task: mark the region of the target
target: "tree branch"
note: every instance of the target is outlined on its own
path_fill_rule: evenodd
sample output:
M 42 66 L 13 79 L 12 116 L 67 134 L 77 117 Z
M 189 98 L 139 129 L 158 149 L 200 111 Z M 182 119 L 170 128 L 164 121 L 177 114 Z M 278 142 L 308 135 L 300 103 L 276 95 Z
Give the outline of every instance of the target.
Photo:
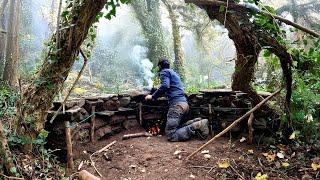
M 70 88 L 68 93 L 64 99 L 63 103 L 61 105 L 57 111 L 56 111 L 55 115 L 51 118 L 50 123 L 54 122 L 53 121 L 57 116 L 61 110 L 65 105 L 65 104 L 71 93 L 81 76 L 85 68 L 88 61 L 88 59 L 81 49 L 80 48 L 80 52 L 84 59 L 84 62 L 82 67 L 77 77 L 72 85 L 72 87 Z
M 273 18 L 292 26 L 313 36 L 319 38 L 320 36 L 320 34 L 312 30 L 302 26 L 298 24 L 293 22 L 274 14 L 272 14 L 268 12 L 260 10 L 260 11 L 256 12 L 259 13 L 268 17 Z M 192 3 L 197 5 L 214 6 L 227 6 L 227 3 L 222 1 L 214 0 L 185 0 L 186 3 Z M 235 10 L 242 10 L 251 11 L 251 9 L 243 5 L 234 3 L 229 3 L 228 6 L 228 8 Z

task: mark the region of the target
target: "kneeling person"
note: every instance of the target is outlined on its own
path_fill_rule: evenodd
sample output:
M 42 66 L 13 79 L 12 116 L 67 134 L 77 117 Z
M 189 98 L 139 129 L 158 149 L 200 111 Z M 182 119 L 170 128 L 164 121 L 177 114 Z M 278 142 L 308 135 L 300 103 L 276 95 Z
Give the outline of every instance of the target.
M 184 94 L 183 86 L 180 78 L 178 74 L 171 69 L 170 70 L 170 65 L 168 59 L 161 59 L 158 63 L 159 73 L 161 84 L 159 88 L 151 95 L 148 95 L 144 98 L 147 100 L 157 99 L 161 95 L 165 93 L 167 97 L 169 105 L 169 109 L 167 115 L 167 121 L 165 129 L 165 133 L 169 141 L 185 141 L 189 139 L 197 133 L 195 132 L 199 132 L 202 138 L 206 138 L 209 132 L 208 123 L 208 119 L 197 119 L 189 121 L 184 126 L 182 123 L 182 119 L 187 113 L 189 109 L 189 104 L 188 106 L 187 100 Z

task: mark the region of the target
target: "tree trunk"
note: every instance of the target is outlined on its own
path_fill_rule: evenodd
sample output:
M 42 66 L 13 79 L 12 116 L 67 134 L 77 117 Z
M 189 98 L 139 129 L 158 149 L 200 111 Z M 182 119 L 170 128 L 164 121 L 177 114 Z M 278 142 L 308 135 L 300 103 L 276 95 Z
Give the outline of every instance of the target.
M 246 14 L 238 13 L 235 17 L 235 14 L 228 13 L 226 17 L 224 13 L 216 13 L 220 11 L 215 11 L 214 15 L 211 10 L 208 16 L 212 18 L 213 16 L 223 25 L 226 19 L 225 27 L 229 30 L 229 36 L 234 42 L 236 49 L 237 54 L 237 58 L 235 62 L 235 70 L 232 76 L 232 89 L 242 91 L 248 94 L 254 104 L 255 105 L 262 101 L 262 97 L 256 93 L 256 91 L 252 87 L 252 83 L 254 78 L 255 68 L 261 48 L 258 44 L 257 40 L 254 34 L 247 28 L 242 28 L 246 25 L 250 26 L 250 22 Z M 238 24 L 240 18 L 243 23 L 242 25 Z
M 174 46 L 175 61 L 174 62 L 174 69 L 180 76 L 183 82 L 185 79 L 184 58 L 183 49 L 182 51 L 181 43 L 180 28 L 178 24 L 177 17 L 176 13 L 174 11 L 172 6 L 172 2 L 170 2 L 167 0 L 162 0 L 166 6 L 169 13 L 169 17 L 171 21 L 172 27 L 172 31 Z
M 4 32 L 0 32 L 0 80 L 2 80 L 3 71 L 5 59 L 4 60 L 5 54 L 5 49 L 6 37 L 6 33 Z M 6 31 L 5 22 L 5 9 L 8 2 L 8 0 L 3 0 L 2 4 L 0 8 L 0 29 L 4 31 Z
M 288 106 L 287 107 L 287 111 L 289 112 L 289 108 L 291 94 L 292 78 L 291 69 L 292 57 L 288 52 L 285 46 L 282 45 L 270 34 L 261 29 L 253 27 L 253 23 L 250 22 L 249 12 L 241 9 L 230 11 L 226 14 L 220 11 L 220 6 L 212 4 L 213 5 L 197 5 L 204 9 L 205 9 L 211 19 L 216 19 L 228 29 L 229 33 L 229 37 L 234 41 L 237 53 L 237 58 L 235 66 L 235 71 L 232 77 L 232 90 L 239 90 L 247 93 L 251 99 L 254 104 L 258 104 L 262 99 L 251 86 L 254 76 L 254 71 L 258 56 L 262 48 L 268 49 L 277 56 L 279 57 L 284 77 L 286 81 L 287 91 L 286 101 Z
M 18 59 L 19 55 L 18 54 L 18 38 L 19 22 L 20 2 L 19 2 L 15 0 L 11 0 L 10 3 L 9 16 L 8 27 L 6 45 L 6 59 L 4 71 L 3 76 L 3 80 L 9 84 L 10 86 L 14 86 L 17 85 L 17 77 Z
M 132 0 L 131 3 L 132 6 L 136 15 L 136 17 L 140 23 L 145 37 L 148 50 L 148 52 L 147 56 L 156 68 L 159 59 L 162 58 L 168 58 L 169 60 L 169 55 L 167 47 L 165 44 L 163 28 L 161 22 L 160 9 L 160 5 L 159 0 L 146 1 L 144 0 Z
M 78 56 L 80 47 L 87 35 L 89 29 L 95 21 L 96 16 L 103 8 L 107 1 L 108 0 L 102 0 L 98 1 L 94 0 L 85 0 L 71 9 L 69 21 L 64 18 L 63 17 L 62 26 L 70 26 L 70 24 L 74 25 L 73 28 L 65 28 L 60 31 L 59 42 L 56 42 L 56 35 L 52 36 L 46 58 L 34 81 L 30 84 L 24 92 L 22 98 L 18 103 L 18 108 L 20 117 L 20 122 L 25 129 L 21 133 L 29 136 L 34 139 L 43 128 L 46 117 L 47 111 L 50 107 L 54 98 L 66 79 L 74 63 L 77 56 Z M 32 123 L 28 124 L 24 123 L 24 119 L 27 119 L 32 120 Z M 60 47 L 56 48 L 56 44 L 60 44 Z

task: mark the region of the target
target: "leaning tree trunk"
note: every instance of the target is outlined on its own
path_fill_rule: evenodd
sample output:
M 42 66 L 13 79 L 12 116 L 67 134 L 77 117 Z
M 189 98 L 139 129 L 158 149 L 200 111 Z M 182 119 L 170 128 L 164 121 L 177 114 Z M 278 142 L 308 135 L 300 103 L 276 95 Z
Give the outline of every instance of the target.
M 252 87 L 252 83 L 254 76 L 254 70 L 257 59 L 262 48 L 268 49 L 277 56 L 279 57 L 283 73 L 287 88 L 287 94 L 286 98 L 287 104 L 287 112 L 289 112 L 289 108 L 291 93 L 292 78 L 291 69 L 292 58 L 285 46 L 280 44 L 274 37 L 274 35 L 267 32 L 261 28 L 255 26 L 250 20 L 250 13 L 248 9 L 239 8 L 236 6 L 231 6 L 234 1 L 230 0 L 229 3 L 231 3 L 229 7 L 231 9 L 226 13 L 220 11 L 221 1 L 218 3 L 215 1 L 201 1 L 185 0 L 191 2 L 206 10 L 207 13 L 212 20 L 216 19 L 228 29 L 230 38 L 234 41 L 237 53 L 237 57 L 235 71 L 232 77 L 232 90 L 239 90 L 248 93 L 249 96 L 254 104 L 258 104 L 262 99 Z
M 9 84 L 11 86 L 13 86 L 17 84 L 17 80 L 18 52 L 18 36 L 19 22 L 20 2 L 19 2 L 15 0 L 11 0 L 10 2 L 9 15 L 8 27 L 6 45 L 5 66 L 3 76 L 3 80 Z
M 160 9 L 160 5 L 159 0 L 146 1 L 144 0 L 132 0 L 131 2 L 131 6 L 132 6 L 137 18 L 141 25 L 143 33 L 145 37 L 148 50 L 147 56 L 156 68 L 159 58 L 169 58 L 168 55 L 169 57 L 168 49 L 165 43 L 164 36 L 163 28 L 161 22 Z
M 3 71 L 4 65 L 5 49 L 6 37 L 6 33 L 4 32 L 0 32 L 0 81 L 2 78 Z M 3 0 L 3 1 L 0 8 L 0 28 L 2 31 L 6 31 L 5 22 L 5 9 L 8 2 L 8 0 Z
M 242 91 L 247 93 L 255 105 L 262 101 L 262 97 L 255 92 L 252 87 L 252 83 L 254 78 L 255 68 L 261 48 L 254 33 L 253 35 L 248 28 L 244 28 L 247 24 L 250 28 L 250 23 L 249 19 L 246 14 L 242 13 L 237 13 L 236 15 L 230 12 L 229 11 L 226 17 L 224 13 L 219 13 L 219 10 L 212 10 L 206 12 L 208 12 L 210 18 L 216 18 L 220 23 L 225 25 L 229 32 L 229 36 L 234 42 L 236 49 L 237 54 L 237 58 L 235 64 L 235 70 L 232 76 L 232 89 Z M 240 18 L 243 24 L 238 23 Z
M 47 56 L 36 78 L 27 88 L 24 92 L 22 98 L 18 104 L 18 108 L 20 117 L 20 122 L 24 127 L 24 134 L 29 136 L 34 139 L 43 128 L 47 112 L 47 111 L 51 106 L 53 100 L 56 94 L 62 86 L 68 75 L 78 55 L 80 47 L 87 35 L 89 29 L 95 21 L 96 16 L 103 8 L 107 1 L 108 0 L 83 0 L 80 4 L 76 5 L 71 11 L 70 17 L 68 23 L 65 18 L 61 24 L 70 27 L 66 28 L 62 28 L 58 39 L 55 39 L 56 35 L 53 35 L 52 40 L 49 45 L 49 49 L 47 53 Z M 33 121 L 32 124 L 24 123 L 24 119 L 28 119 Z M 55 46 L 59 43 L 59 47 Z
M 177 16 L 173 9 L 173 4 L 167 0 L 162 0 L 166 6 L 169 13 L 169 17 L 171 21 L 172 27 L 172 31 L 174 46 L 174 53 L 175 57 L 174 64 L 174 69 L 180 76 L 183 81 L 185 80 L 184 58 L 183 49 L 182 51 L 181 43 L 180 28 L 178 24 L 177 17 Z

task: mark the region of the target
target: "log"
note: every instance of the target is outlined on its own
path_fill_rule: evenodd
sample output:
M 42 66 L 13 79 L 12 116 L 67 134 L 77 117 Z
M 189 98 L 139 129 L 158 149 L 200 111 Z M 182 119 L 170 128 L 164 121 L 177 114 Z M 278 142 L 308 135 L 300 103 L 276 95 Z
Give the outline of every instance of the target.
M 147 132 L 139 132 L 141 133 L 128 134 L 123 136 L 122 139 L 122 140 L 126 140 L 131 138 L 146 137 L 150 137 L 153 135 Z
M 101 179 L 93 175 L 87 171 L 85 170 L 83 170 L 79 172 L 79 179 L 82 180 L 99 180 Z
M 15 176 L 15 172 L 14 174 L 11 170 L 16 168 L 13 162 L 13 160 L 12 155 L 7 142 L 6 135 L 5 137 L 3 126 L 1 120 L 0 121 L 0 156 L 2 160 L 1 160 L 4 166 L 7 171 L 8 175 L 13 176 Z
M 253 143 L 253 132 L 254 130 L 252 126 L 254 119 L 254 115 L 252 112 L 248 120 L 248 132 L 249 130 L 248 135 L 248 143 L 251 144 Z
M 95 106 L 92 106 L 92 110 L 91 111 L 93 115 L 92 114 L 91 121 L 90 136 L 91 143 L 95 143 L 95 136 L 94 138 L 95 132 Z
M 64 122 L 65 126 L 66 141 L 67 151 L 67 168 L 69 171 L 70 173 L 74 168 L 73 156 L 72 139 L 71 135 L 70 122 L 68 121 L 66 121 Z
M 192 153 L 186 158 L 187 160 L 193 156 L 198 152 L 200 151 L 207 146 L 226 133 L 230 130 L 240 122 L 251 114 L 258 109 L 274 96 L 279 93 L 282 89 L 282 87 L 275 92 L 266 98 L 256 105 L 256 106 L 241 117 L 236 120 L 229 126 L 206 143 L 200 147 Z

